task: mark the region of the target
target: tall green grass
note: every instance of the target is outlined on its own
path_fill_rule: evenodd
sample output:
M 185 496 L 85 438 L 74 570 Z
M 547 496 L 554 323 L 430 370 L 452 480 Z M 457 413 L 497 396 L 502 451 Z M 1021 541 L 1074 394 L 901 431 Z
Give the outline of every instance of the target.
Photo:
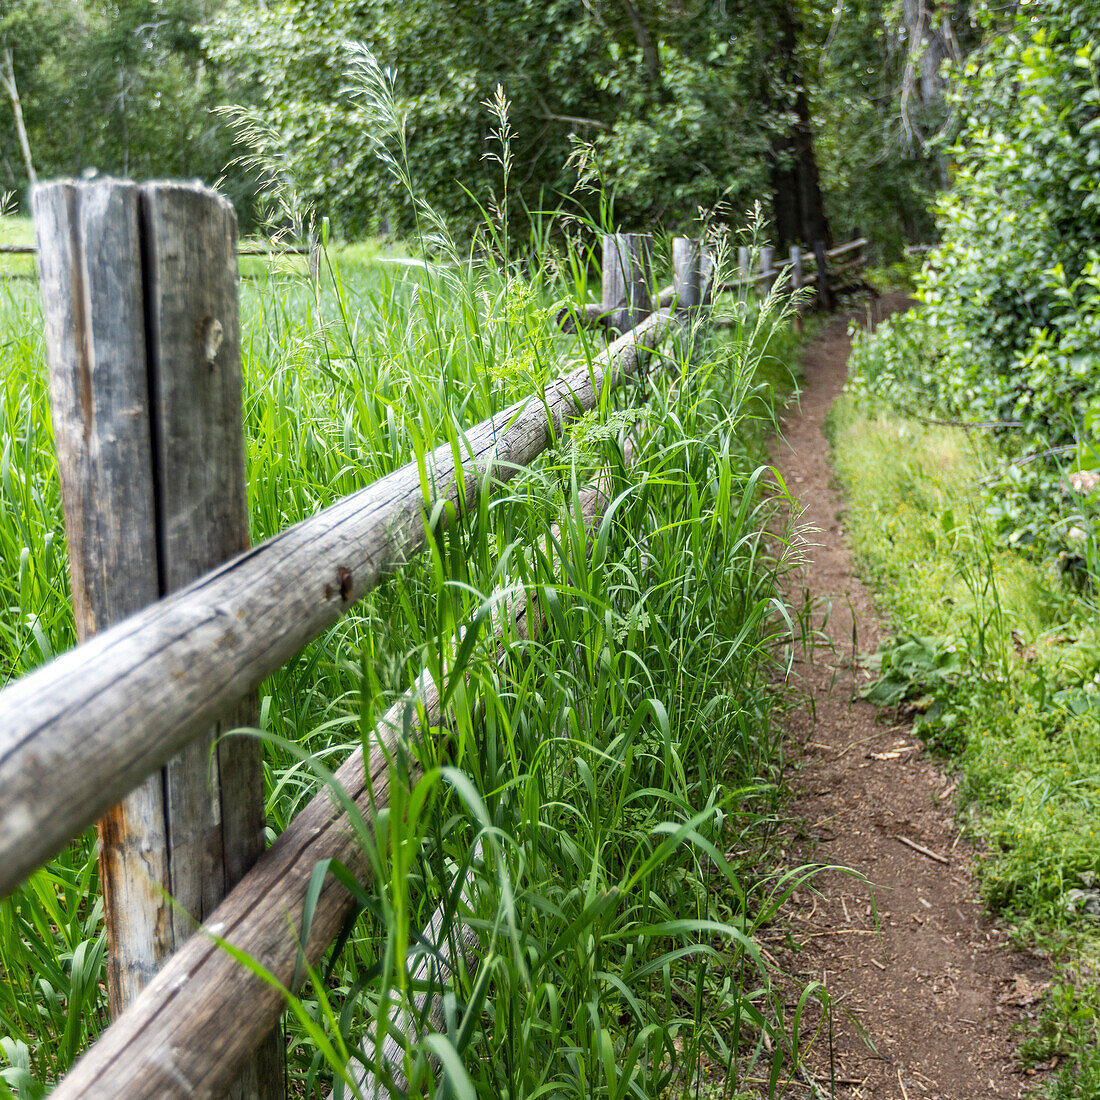
M 781 783 L 782 756 L 769 719 L 777 702 L 765 676 L 775 638 L 789 629 L 776 587 L 778 565 L 761 548 L 765 511 L 754 449 L 771 403 L 770 331 L 747 313 L 745 327 L 681 360 L 659 360 L 644 393 L 619 396 L 461 526 L 454 527 L 263 687 L 262 721 L 269 743 L 270 823 L 276 833 L 318 786 L 318 766 L 333 765 L 366 735 L 376 713 L 426 665 L 455 687 L 447 741 L 420 746 L 428 775 L 399 814 L 382 817 L 369 905 L 320 988 L 336 997 L 348 1044 L 368 1026 L 376 1002 L 401 985 L 408 944 L 479 839 L 488 854 L 471 895 L 486 962 L 455 995 L 469 1023 L 448 1037 L 476 1090 L 531 1095 L 551 1085 L 581 1095 L 686 1088 L 701 1064 L 720 1081 L 771 1074 L 752 1060 L 787 1050 L 752 931 L 790 887 L 760 872 Z M 448 438 L 544 382 L 568 353 L 592 353 L 555 333 L 550 316 L 563 291 L 545 264 L 527 278 L 482 262 L 441 270 L 386 262 L 344 268 L 334 256 L 321 293 L 293 271 L 251 281 L 244 289 L 246 416 L 253 537 L 261 539 Z M 103 946 L 92 847 L 80 842 L 2 905 L 0 1008 L 6 1081 L 25 1095 L 57 1075 L 106 1022 L 99 975 Z M 44 387 L 40 315 L 32 295 L 9 292 L 4 317 L 3 648 L 6 675 L 19 675 L 71 642 L 62 530 Z M 441 667 L 458 630 L 475 621 L 487 593 L 506 579 L 521 582 L 546 609 L 551 626 L 537 642 L 510 638 L 503 663 L 483 637 L 460 669 Z M 573 489 L 610 468 L 617 498 L 594 548 L 569 516 Z M 310 1028 L 291 1026 L 293 1065 L 308 1091 L 332 1073 Z M 423 1076 L 437 1072 L 414 1041 L 410 1056 Z M 560 543 L 546 541 L 553 520 L 565 522 Z
M 1047 1081 L 1042 1094 L 1058 1100 L 1082 1100 L 1100 1095 L 1100 1067 L 1095 1052 L 1100 1035 L 1100 942 L 1091 910 L 1100 894 L 1100 653 L 1095 596 L 1065 583 L 1053 564 L 1005 547 L 994 535 L 982 482 L 1001 460 L 989 441 L 957 428 L 921 424 L 853 386 L 834 410 L 835 465 L 851 507 L 846 523 L 855 551 L 889 612 L 897 637 L 882 658 L 888 674 L 876 690 L 881 701 L 915 702 L 921 735 L 958 766 L 963 825 L 984 848 L 974 867 L 985 898 L 1014 928 L 1019 942 L 1044 949 L 1053 962 L 1052 988 L 1041 1017 L 1021 1046 L 1024 1057 L 1047 1063 L 1056 1056 L 1062 1068 Z M 873 342 L 862 353 L 877 355 Z
M 372 739 L 375 717 L 425 669 L 446 689 L 446 722 L 409 745 L 424 774 L 414 785 L 397 758 L 392 801 L 362 833 L 374 872 L 358 889 L 362 912 L 292 1006 L 287 1039 L 297 1094 L 350 1087 L 351 1065 L 377 1062 L 373 1035 L 387 1004 L 409 1000 L 410 949 L 439 904 L 478 933 L 480 962 L 445 991 L 446 1031 L 405 1037 L 410 1094 L 531 1097 L 779 1094 L 807 1038 L 771 987 L 769 967 L 753 938 L 806 872 L 780 877 L 767 871 L 785 764 L 773 716 L 787 704 L 773 658 L 797 624 L 779 597 L 782 565 L 762 538 L 774 504 L 763 489 L 759 442 L 770 430 L 788 341 L 782 304 L 731 303 L 739 322 L 720 339 L 697 331 L 654 357 L 649 376 L 613 395 L 538 461 L 483 496 L 462 523 L 430 522 L 428 549 L 261 687 L 270 830 L 277 834 L 349 750 Z M 291 262 L 252 270 L 241 295 L 251 534 L 259 541 L 443 442 L 458 447 L 465 429 L 543 386 L 570 356 L 588 362 L 600 349 L 591 333 L 563 337 L 552 318 L 562 299 L 586 294 L 591 255 L 576 226 L 534 213 L 524 241 L 488 207 L 484 240 L 459 250 L 427 208 L 415 256 L 329 251 L 316 283 Z M 105 1025 L 102 934 L 92 842 L 84 837 L 0 907 L 0 1079 L 21 1096 L 36 1095 Z M 0 486 L 0 666 L 10 679 L 72 643 L 60 510 L 46 404 L 40 312 L 31 290 L 13 284 L 0 307 L 4 458 Z M 491 635 L 493 592 L 522 591 L 546 622 L 537 637 Z M 577 518 L 576 491 L 598 476 L 610 481 L 612 504 L 594 532 Z M 503 100 L 495 108 L 502 138 L 508 124 Z M 469 869 L 463 902 L 453 884 Z M 403 171 L 397 126 L 394 171 Z

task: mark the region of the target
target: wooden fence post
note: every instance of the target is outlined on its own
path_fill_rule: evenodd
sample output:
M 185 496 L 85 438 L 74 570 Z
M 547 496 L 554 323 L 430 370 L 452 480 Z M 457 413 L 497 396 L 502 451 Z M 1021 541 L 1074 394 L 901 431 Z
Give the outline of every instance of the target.
M 704 289 L 704 267 L 703 240 L 698 238 L 674 237 L 672 243 L 673 285 L 676 311 L 684 318 L 686 323 L 676 336 L 680 349 L 690 357 L 694 355 L 697 333 L 695 323 L 701 312 Z
M 36 187 L 33 198 L 43 295 L 52 409 L 68 541 L 77 632 L 81 641 L 249 547 L 242 407 L 235 216 L 229 202 L 197 184 L 101 182 L 55 182 Z M 99 849 L 109 947 L 108 988 L 112 1015 L 117 1017 L 263 851 L 264 804 L 261 744 L 252 737 L 217 739 L 227 729 L 256 722 L 254 699 L 232 713 L 136 790 L 99 823 Z M 243 1071 L 233 1096 L 262 1098 L 283 1096 L 283 1054 L 275 1033 Z
M 773 273 L 775 250 L 773 246 L 762 246 L 760 253 L 760 274 L 767 277 L 760 280 L 759 285 L 763 294 L 769 293 L 775 284 L 775 277 Z
M 623 333 L 634 327 L 651 312 L 651 291 L 650 260 L 652 248 L 652 236 L 648 234 L 610 234 L 603 237 L 602 306 L 609 315 L 609 326 Z
M 825 244 L 823 240 L 816 240 L 814 244 L 814 250 L 817 274 L 817 289 L 818 299 L 823 309 L 828 310 L 832 309 L 832 293 L 829 285 Z
M 738 247 L 738 270 L 742 282 L 748 284 L 751 277 L 750 262 L 750 250 L 748 246 L 742 245 Z
M 795 295 L 795 303 L 794 326 L 797 333 L 801 334 L 803 327 L 802 315 L 804 303 L 799 292 L 803 285 L 803 275 L 802 252 L 801 247 L 797 245 L 791 245 L 789 254 L 792 289 Z
M 672 242 L 673 286 L 678 311 L 683 313 L 698 308 L 702 304 L 703 260 L 703 241 L 697 238 L 675 237 Z

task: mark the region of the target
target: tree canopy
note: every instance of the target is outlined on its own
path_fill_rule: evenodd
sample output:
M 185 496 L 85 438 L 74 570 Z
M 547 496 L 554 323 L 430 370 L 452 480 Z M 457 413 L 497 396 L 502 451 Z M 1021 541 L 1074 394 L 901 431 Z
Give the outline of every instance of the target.
M 137 176 L 180 175 L 221 182 L 249 223 L 258 182 L 256 157 L 350 236 L 373 231 L 386 220 L 398 230 L 409 226 L 413 208 L 378 162 L 376 141 L 384 125 L 355 79 L 352 44 L 364 45 L 393 76 L 394 110 L 407 118 L 408 168 L 418 190 L 458 231 L 472 224 L 498 173 L 486 156 L 495 122 L 484 105 L 501 85 L 509 103 L 514 163 L 511 204 L 555 207 L 576 190 L 580 160 L 599 177 L 613 200 L 617 226 L 688 225 L 721 204 L 739 218 L 755 200 L 764 203 L 778 244 L 830 237 L 831 223 L 862 226 L 891 248 L 930 231 L 929 202 L 945 171 L 943 158 L 925 144 L 944 124 L 942 60 L 960 62 L 972 39 L 965 0 L 934 16 L 922 5 L 879 0 L 440 0 L 0 0 L 0 69 L 9 50 L 11 79 L 0 122 L 14 137 L 20 100 L 27 146 L 40 175 L 75 174 L 88 170 Z M 0 172 L 11 190 L 21 191 L 31 169 L 17 142 L 0 144 Z M 578 199 L 596 213 L 593 195 Z

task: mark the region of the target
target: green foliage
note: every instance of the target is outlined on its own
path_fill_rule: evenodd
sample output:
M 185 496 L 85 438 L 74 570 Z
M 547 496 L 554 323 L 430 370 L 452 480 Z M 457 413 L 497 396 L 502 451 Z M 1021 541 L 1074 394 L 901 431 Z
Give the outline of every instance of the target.
M 32 153 L 38 176 L 79 175 L 86 170 L 136 178 L 198 176 L 212 182 L 219 179 L 232 155 L 232 135 L 209 114 L 225 93 L 217 71 L 203 54 L 195 27 L 210 16 L 213 0 L 161 0 L 153 7 L 145 0 L 0 0 L 0 48 L 10 46 Z M 0 126 L 3 132 L 0 178 L 6 186 L 21 193 L 27 181 L 14 137 L 7 95 L 0 99 Z M 246 223 L 250 214 L 251 184 L 239 171 L 225 185 Z
M 953 646 L 945 646 L 941 638 L 903 634 L 866 662 L 867 666 L 877 670 L 880 676 L 874 683 L 861 690 L 861 695 L 875 705 L 896 707 L 903 702 L 923 694 L 945 692 L 958 668 L 958 657 Z
M 1049 567 L 1000 547 L 989 533 L 978 481 L 994 455 L 987 441 L 954 428 L 922 425 L 865 399 L 846 395 L 834 413 L 835 465 L 851 506 L 845 523 L 857 555 L 888 609 L 899 639 L 881 659 L 886 675 L 868 694 L 888 706 L 912 699 L 922 738 L 951 756 L 960 773 L 964 821 L 984 849 L 975 866 L 986 899 L 1014 923 L 1021 941 L 1043 945 L 1055 963 L 1055 982 L 1034 1035 L 1024 1044 L 1024 1054 L 1047 1061 L 1056 1052 L 1065 1062 L 1048 1095 L 1079 1100 L 1098 1095 L 1100 1072 L 1094 1054 L 1099 1038 L 1095 994 L 1100 943 L 1092 908 L 1100 899 L 1100 673 L 1100 637 L 1096 605 L 1090 598 L 1067 592 Z
M 466 234 L 481 221 L 473 196 L 488 193 L 497 171 L 484 155 L 489 131 L 481 105 L 502 85 L 510 103 L 518 174 L 511 212 L 554 204 L 577 183 L 568 159 L 576 140 L 587 146 L 586 161 L 614 197 L 616 226 L 626 226 L 655 218 L 684 225 L 723 200 L 741 210 L 766 190 L 763 157 L 770 129 L 784 124 L 783 116 L 754 109 L 753 41 L 735 36 L 735 18 L 704 8 L 678 11 L 642 4 L 641 13 L 658 68 L 650 72 L 624 5 L 590 5 L 579 0 L 492 0 L 486 3 L 426 0 L 321 3 L 297 0 L 259 6 L 252 0 L 229 0 L 203 31 L 207 52 L 220 67 L 237 74 L 236 96 L 260 108 L 271 129 L 257 141 L 265 155 L 278 159 L 303 193 L 348 233 L 376 230 L 382 218 L 407 232 L 415 219 L 408 191 L 393 182 L 374 157 L 379 121 L 349 79 L 349 42 L 363 43 L 395 75 L 396 111 L 408 121 L 408 165 L 418 193 L 429 200 L 458 234 Z M 595 214 L 595 195 L 582 201 Z
M 1100 156 L 1100 33 L 1100 7 L 1094 1 L 1056 0 L 1022 9 L 1007 31 L 994 37 L 967 66 L 954 95 L 959 121 L 953 184 L 938 206 L 943 245 L 933 254 L 920 277 L 921 324 L 933 332 L 938 383 L 934 394 L 950 411 L 973 419 L 1020 420 L 1029 435 L 1048 446 L 1092 435 L 1096 413 L 1095 340 L 1100 309 L 1100 199 L 1095 182 Z
M 836 233 L 845 240 L 850 227 L 856 226 L 868 237 L 880 260 L 899 261 L 905 243 L 930 240 L 935 230 L 931 207 L 940 184 L 935 155 L 915 135 L 905 133 L 902 100 L 910 48 L 899 5 L 888 0 L 859 0 L 827 13 L 831 22 L 820 53 L 820 75 L 815 88 L 814 113 L 819 129 L 817 148 L 829 214 Z M 943 121 L 928 119 L 933 132 Z M 941 17 L 961 23 L 952 12 Z M 954 5 L 955 12 L 965 5 Z

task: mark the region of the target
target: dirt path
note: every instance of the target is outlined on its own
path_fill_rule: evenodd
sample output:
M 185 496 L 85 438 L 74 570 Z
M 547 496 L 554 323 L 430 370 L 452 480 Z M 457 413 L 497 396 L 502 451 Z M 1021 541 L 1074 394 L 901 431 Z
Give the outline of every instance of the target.
M 831 605 L 823 630 L 836 648 L 819 647 L 795 665 L 796 681 L 815 701 L 816 718 L 805 712 L 792 717 L 793 733 L 804 747 L 792 815 L 806 824 L 795 844 L 794 860 L 846 865 L 873 883 L 882 934 L 876 933 L 867 886 L 835 871 L 817 878 L 817 893 L 802 889 L 794 900 L 791 937 L 801 950 L 784 952 L 783 962 L 802 980 L 822 979 L 835 1000 L 835 1096 L 899 1100 L 1017 1098 L 1034 1079 L 1023 1074 L 1014 1059 L 1014 1025 L 1027 1010 L 1044 976 L 1040 962 L 1007 946 L 1006 936 L 986 920 L 966 870 L 976 854 L 960 839 L 954 818 L 953 781 L 925 753 L 907 725 L 877 721 L 874 707 L 852 698 L 854 682 L 865 683 L 869 674 L 853 668 L 853 631 L 861 652 L 873 652 L 885 629 L 866 590 L 854 575 L 842 528 L 843 501 L 831 484 L 823 422 L 846 377 L 849 344 L 846 317 L 833 320 L 804 355 L 805 390 L 783 427 L 784 440 L 776 449 L 777 465 L 802 507 L 801 522 L 809 527 L 802 577 L 815 602 Z M 811 1076 L 831 1095 L 827 1035 L 818 1042 L 807 1063 Z M 900 297 L 879 302 L 881 314 L 905 307 Z M 856 1017 L 876 1051 L 860 1039 L 847 1014 Z M 936 859 L 902 843 L 899 836 L 936 854 Z M 807 1095 L 808 1083 L 799 1081 L 789 1095 Z

